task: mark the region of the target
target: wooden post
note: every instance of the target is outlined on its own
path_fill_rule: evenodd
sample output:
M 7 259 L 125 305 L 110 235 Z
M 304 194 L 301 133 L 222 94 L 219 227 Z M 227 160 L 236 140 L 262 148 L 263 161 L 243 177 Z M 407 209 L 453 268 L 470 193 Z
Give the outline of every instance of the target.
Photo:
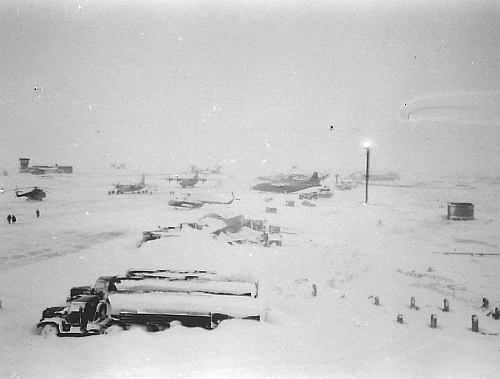
M 448 312 L 449 310 L 449 301 L 446 299 L 444 299 L 444 303 L 443 310 L 444 312 Z
M 411 309 L 415 309 L 416 308 L 415 305 L 415 297 L 411 297 L 411 302 L 410 307 Z
M 431 328 L 437 328 L 437 318 L 435 314 L 431 314 Z
M 375 300 L 375 305 L 378 306 L 379 306 L 379 298 L 380 297 L 376 296 L 374 302 Z
M 397 318 L 397 322 L 401 324 L 403 323 L 403 316 L 402 314 L 398 314 Z
M 500 310 L 499 308 L 495 308 L 495 313 L 494 311 L 493 317 L 494 319 L 499 320 L 500 318 Z M 1 301 L 0 304 L 1 306 Z
M 479 330 L 478 324 L 478 320 L 477 315 L 472 315 L 472 331 L 474 332 L 478 332 Z

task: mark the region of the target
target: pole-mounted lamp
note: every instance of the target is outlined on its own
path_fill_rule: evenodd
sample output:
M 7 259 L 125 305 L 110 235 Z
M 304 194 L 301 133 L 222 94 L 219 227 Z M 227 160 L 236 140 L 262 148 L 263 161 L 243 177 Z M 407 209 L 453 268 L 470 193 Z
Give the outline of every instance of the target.
M 365 183 L 365 204 L 369 203 L 368 202 L 368 195 L 369 175 L 369 166 L 370 150 L 371 144 L 370 142 L 366 142 L 362 144 L 366 151 L 366 164 Z

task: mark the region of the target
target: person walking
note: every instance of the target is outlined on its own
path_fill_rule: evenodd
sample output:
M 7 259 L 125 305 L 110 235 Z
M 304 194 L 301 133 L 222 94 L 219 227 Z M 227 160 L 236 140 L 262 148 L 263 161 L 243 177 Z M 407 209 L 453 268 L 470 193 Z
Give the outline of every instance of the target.
M 40 212 L 37 208 L 36 213 L 36 217 L 39 218 L 40 216 Z
M 7 220 L 8 224 L 11 224 L 12 216 L 10 214 L 7 216 Z
M 15 215 L 12 215 L 11 218 L 12 224 L 16 223 L 17 219 Z

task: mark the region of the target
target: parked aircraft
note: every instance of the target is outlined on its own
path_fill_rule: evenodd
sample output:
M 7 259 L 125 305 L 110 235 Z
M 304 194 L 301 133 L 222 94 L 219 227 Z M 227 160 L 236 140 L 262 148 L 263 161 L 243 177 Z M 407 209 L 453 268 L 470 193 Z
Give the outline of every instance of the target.
M 287 181 L 282 180 L 275 182 L 260 183 L 253 186 L 252 189 L 263 192 L 291 193 L 295 192 L 312 187 L 321 186 L 321 181 L 328 177 L 328 174 L 325 174 L 320 177 L 316 171 L 310 178 L 306 180 L 298 180 L 294 179 Z
M 194 197 L 189 197 L 192 195 L 188 194 L 183 198 L 178 198 L 172 199 L 168 201 L 168 205 L 172 206 L 176 208 L 181 208 L 190 209 L 201 208 L 205 204 L 232 204 L 234 200 L 240 200 L 235 198 L 232 192 L 232 199 L 227 202 L 221 202 L 203 199 Z
M 16 188 L 16 196 L 19 197 L 26 197 L 28 201 L 29 200 L 36 201 L 42 201 L 46 196 L 46 192 L 36 186 L 30 191 L 22 193 L 18 190 Z
M 291 173 L 287 174 L 285 173 L 281 173 L 283 174 L 279 174 L 272 176 L 260 176 L 255 179 L 261 180 L 267 182 L 282 182 L 301 181 L 305 181 L 310 179 L 310 176 L 302 174 L 296 173 Z
M 168 178 L 169 182 L 173 181 L 177 181 L 183 188 L 187 187 L 191 187 L 195 186 L 198 182 L 206 182 L 206 178 L 199 178 L 199 174 L 197 173 L 196 173 L 193 178 L 179 178 L 177 175 L 175 179 L 170 177 Z
M 120 183 L 115 184 L 115 189 L 114 193 L 118 194 L 129 193 L 137 193 L 142 191 L 146 188 L 145 179 L 145 175 L 143 174 L 141 182 L 134 184 L 118 184 Z

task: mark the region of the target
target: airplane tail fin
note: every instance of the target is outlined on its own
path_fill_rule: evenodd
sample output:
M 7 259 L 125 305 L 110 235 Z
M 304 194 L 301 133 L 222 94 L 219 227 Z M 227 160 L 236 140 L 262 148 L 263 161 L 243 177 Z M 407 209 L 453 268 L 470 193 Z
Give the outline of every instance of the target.
M 142 179 L 140 183 L 139 184 L 145 185 L 145 174 L 143 174 L 142 177 Z

